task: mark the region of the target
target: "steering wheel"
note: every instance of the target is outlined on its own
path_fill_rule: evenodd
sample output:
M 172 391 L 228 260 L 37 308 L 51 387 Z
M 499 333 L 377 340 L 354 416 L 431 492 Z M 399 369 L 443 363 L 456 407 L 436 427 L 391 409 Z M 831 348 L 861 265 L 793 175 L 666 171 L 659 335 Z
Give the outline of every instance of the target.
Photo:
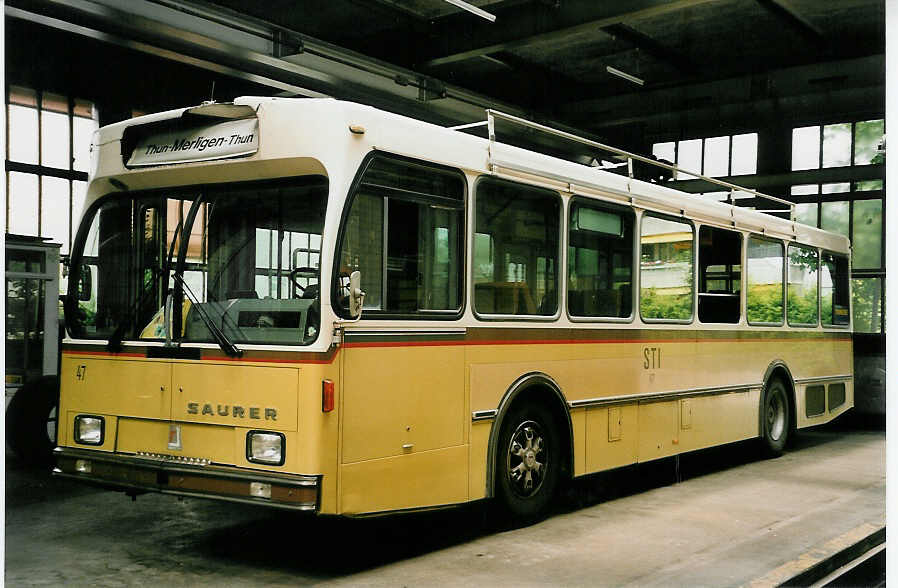
M 298 298 L 301 298 L 306 288 L 298 282 L 298 278 L 302 277 L 305 278 L 312 278 L 318 276 L 318 269 L 310 267 L 295 267 L 288 275 L 288 277 L 293 286 L 299 290 L 299 294 Z

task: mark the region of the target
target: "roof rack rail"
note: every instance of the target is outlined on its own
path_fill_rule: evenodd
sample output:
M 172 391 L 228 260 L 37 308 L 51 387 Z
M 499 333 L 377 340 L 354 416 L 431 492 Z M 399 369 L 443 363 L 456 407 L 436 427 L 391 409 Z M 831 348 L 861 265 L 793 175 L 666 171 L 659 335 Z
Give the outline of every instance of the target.
M 667 164 L 659 161 L 557 129 L 492 109 L 486 109 L 487 120 L 450 128 L 454 130 L 459 130 L 486 125 L 490 144 L 490 153 L 494 152 L 491 145 L 496 141 L 496 120 L 502 120 L 517 124 L 598 149 L 604 150 L 626 159 L 627 170 L 630 178 L 634 178 L 634 161 L 652 165 L 679 174 L 687 175 L 728 189 L 727 202 L 733 206 L 734 194 L 740 192 L 748 194 L 787 206 L 789 214 L 789 220 L 793 220 L 795 206 L 793 202 L 734 184 L 687 170 L 671 164 Z M 779 214 L 786 213 L 786 209 L 778 210 L 756 210 L 768 214 Z

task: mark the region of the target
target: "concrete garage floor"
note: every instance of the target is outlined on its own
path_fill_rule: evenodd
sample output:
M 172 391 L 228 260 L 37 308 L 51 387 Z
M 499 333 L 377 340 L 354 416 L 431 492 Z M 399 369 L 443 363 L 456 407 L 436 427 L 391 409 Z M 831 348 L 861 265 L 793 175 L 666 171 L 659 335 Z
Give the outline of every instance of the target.
M 296 516 L 249 506 L 151 494 L 140 496 L 135 504 L 125 496 L 56 479 L 6 458 L 6 581 L 8 585 L 239 585 L 321 583 L 380 585 L 454 585 L 765 586 L 778 584 L 836 550 L 885 525 L 885 432 L 840 426 L 800 432 L 792 449 L 780 459 L 758 460 L 752 443 L 737 444 L 629 468 L 576 481 L 550 518 L 532 527 L 498 532 L 485 525 L 481 505 L 428 513 L 356 520 Z

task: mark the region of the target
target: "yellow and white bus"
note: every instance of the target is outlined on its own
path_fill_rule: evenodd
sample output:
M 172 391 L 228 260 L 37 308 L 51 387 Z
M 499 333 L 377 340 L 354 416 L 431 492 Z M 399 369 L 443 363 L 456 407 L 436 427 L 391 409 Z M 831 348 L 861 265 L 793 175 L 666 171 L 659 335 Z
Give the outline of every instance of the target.
M 514 520 L 531 521 L 545 510 L 562 481 L 574 477 L 753 437 L 770 453 L 779 453 L 794 430 L 828 422 L 853 406 L 848 239 L 781 218 L 500 143 L 494 131 L 498 113 L 488 112 L 489 139 L 333 99 L 245 98 L 140 117 L 102 128 L 95 134 L 87 203 L 72 253 L 66 319 L 62 356 L 56 473 L 137 494 L 147 491 L 222 499 L 328 514 L 358 515 L 451 505 L 493 497 Z

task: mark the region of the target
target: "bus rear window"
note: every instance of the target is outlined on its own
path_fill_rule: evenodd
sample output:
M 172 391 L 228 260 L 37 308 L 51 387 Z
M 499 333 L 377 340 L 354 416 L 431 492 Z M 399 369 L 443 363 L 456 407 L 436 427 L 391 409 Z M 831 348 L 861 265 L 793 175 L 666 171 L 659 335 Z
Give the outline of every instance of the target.
M 831 326 L 846 326 L 850 323 L 849 282 L 849 266 L 847 256 L 824 252 L 822 256 L 821 277 L 821 319 L 824 325 Z

